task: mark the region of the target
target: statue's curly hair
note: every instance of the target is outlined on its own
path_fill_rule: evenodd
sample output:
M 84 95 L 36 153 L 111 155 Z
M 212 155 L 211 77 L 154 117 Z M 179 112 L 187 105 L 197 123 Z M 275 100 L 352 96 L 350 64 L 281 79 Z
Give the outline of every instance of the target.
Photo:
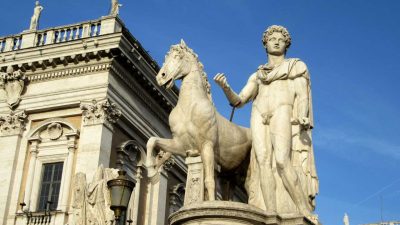
M 273 25 L 269 27 L 263 32 L 262 42 L 264 47 L 266 47 L 267 42 L 268 38 L 268 36 L 275 32 L 280 32 L 284 36 L 286 45 L 286 51 L 288 50 L 291 44 L 291 37 L 288 31 L 285 27 L 278 25 Z

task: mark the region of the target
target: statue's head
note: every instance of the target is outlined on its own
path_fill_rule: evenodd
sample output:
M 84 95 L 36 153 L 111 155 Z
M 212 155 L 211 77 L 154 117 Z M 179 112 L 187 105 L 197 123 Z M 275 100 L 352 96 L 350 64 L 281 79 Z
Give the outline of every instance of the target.
M 42 11 L 43 10 L 43 6 L 41 6 L 39 1 L 36 1 L 35 4 L 35 9 L 39 11 Z
M 173 86 L 175 80 L 181 79 L 189 73 L 191 69 L 191 65 L 197 58 L 193 51 L 186 44 L 182 39 L 181 43 L 176 45 L 172 45 L 169 51 L 165 57 L 165 61 L 156 78 L 159 85 L 164 86 L 168 89 Z
M 266 29 L 263 34 L 262 41 L 263 45 L 270 54 L 279 54 L 283 51 L 285 55 L 287 51 L 291 44 L 291 37 L 288 31 L 285 27 L 277 25 L 272 25 Z

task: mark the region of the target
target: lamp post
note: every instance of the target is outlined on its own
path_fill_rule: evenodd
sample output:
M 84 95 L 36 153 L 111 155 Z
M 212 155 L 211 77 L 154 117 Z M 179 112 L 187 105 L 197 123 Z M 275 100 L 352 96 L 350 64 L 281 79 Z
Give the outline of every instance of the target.
M 118 225 L 119 224 L 125 224 L 125 221 L 120 221 L 121 217 L 122 216 L 124 211 L 126 211 L 134 186 L 135 188 L 135 183 L 132 181 L 127 179 L 126 175 L 126 171 L 122 170 L 118 171 L 119 176 L 115 179 L 109 180 L 107 183 L 108 188 L 110 189 L 111 197 L 111 204 L 110 208 L 114 211 L 115 219 Z M 123 217 L 123 220 L 125 220 L 125 217 Z

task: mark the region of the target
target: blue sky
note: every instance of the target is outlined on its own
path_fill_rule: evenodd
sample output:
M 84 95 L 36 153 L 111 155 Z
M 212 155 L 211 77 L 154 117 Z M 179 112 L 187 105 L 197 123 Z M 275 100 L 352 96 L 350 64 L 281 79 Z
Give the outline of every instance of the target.
M 382 208 L 383 220 L 400 220 L 400 137 L 399 133 L 400 91 L 400 42 L 400 1 L 392 0 L 371 1 L 359 0 L 326 1 L 296 0 L 281 1 L 255 0 L 200 0 L 194 1 L 172 0 L 121 0 L 122 6 L 120 16 L 133 35 L 139 40 L 160 65 L 170 45 L 178 43 L 181 37 L 198 54 L 210 79 L 218 72 L 225 72 L 234 90 L 239 91 L 258 66 L 266 62 L 266 56 L 261 44 L 261 36 L 266 27 L 276 23 L 287 27 L 292 36 L 292 44 L 287 56 L 301 58 L 308 66 L 311 73 L 315 122 L 314 137 L 314 146 L 320 183 L 320 194 L 317 200 L 317 212 L 324 225 L 341 225 L 344 212 L 349 214 L 351 225 L 380 221 Z M 63 25 L 97 18 L 108 13 L 109 0 L 79 0 L 57 1 L 43 0 L 44 9 L 40 24 L 41 28 Z M 27 28 L 33 11 L 34 1 L 2 1 L 2 9 L 0 36 L 17 33 Z M 228 118 L 230 108 L 223 94 L 213 82 L 212 93 L 218 111 Z M 236 112 L 234 121 L 248 127 L 250 114 L 249 106 Z

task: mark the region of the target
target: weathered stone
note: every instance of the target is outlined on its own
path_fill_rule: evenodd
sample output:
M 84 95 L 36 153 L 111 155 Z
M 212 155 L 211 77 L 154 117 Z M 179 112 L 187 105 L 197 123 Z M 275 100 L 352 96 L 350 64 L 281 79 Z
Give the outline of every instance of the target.
M 236 94 L 230 87 L 224 74 L 218 74 L 213 78 L 223 90 L 231 105 L 240 107 L 253 100 L 253 108 L 251 117 L 252 143 L 254 154 L 251 154 L 250 173 L 248 181 L 249 193 L 249 203 L 271 212 L 284 213 L 300 213 L 313 219 L 312 213 L 315 208 L 315 198 L 318 192 L 318 180 L 315 167 L 311 136 L 311 130 L 313 122 L 310 81 L 310 76 L 306 64 L 298 59 L 285 59 L 286 52 L 291 43 L 290 35 L 285 27 L 273 25 L 264 32 L 262 40 L 268 55 L 268 64 L 260 66 L 250 77 L 247 83 L 240 93 Z
M 169 224 L 172 225 L 316 225 L 305 217 L 298 215 L 294 215 L 280 216 L 276 214 L 266 214 L 265 211 L 253 206 L 244 203 L 220 201 L 206 201 L 199 203 L 185 206 L 173 214 L 169 218 Z

